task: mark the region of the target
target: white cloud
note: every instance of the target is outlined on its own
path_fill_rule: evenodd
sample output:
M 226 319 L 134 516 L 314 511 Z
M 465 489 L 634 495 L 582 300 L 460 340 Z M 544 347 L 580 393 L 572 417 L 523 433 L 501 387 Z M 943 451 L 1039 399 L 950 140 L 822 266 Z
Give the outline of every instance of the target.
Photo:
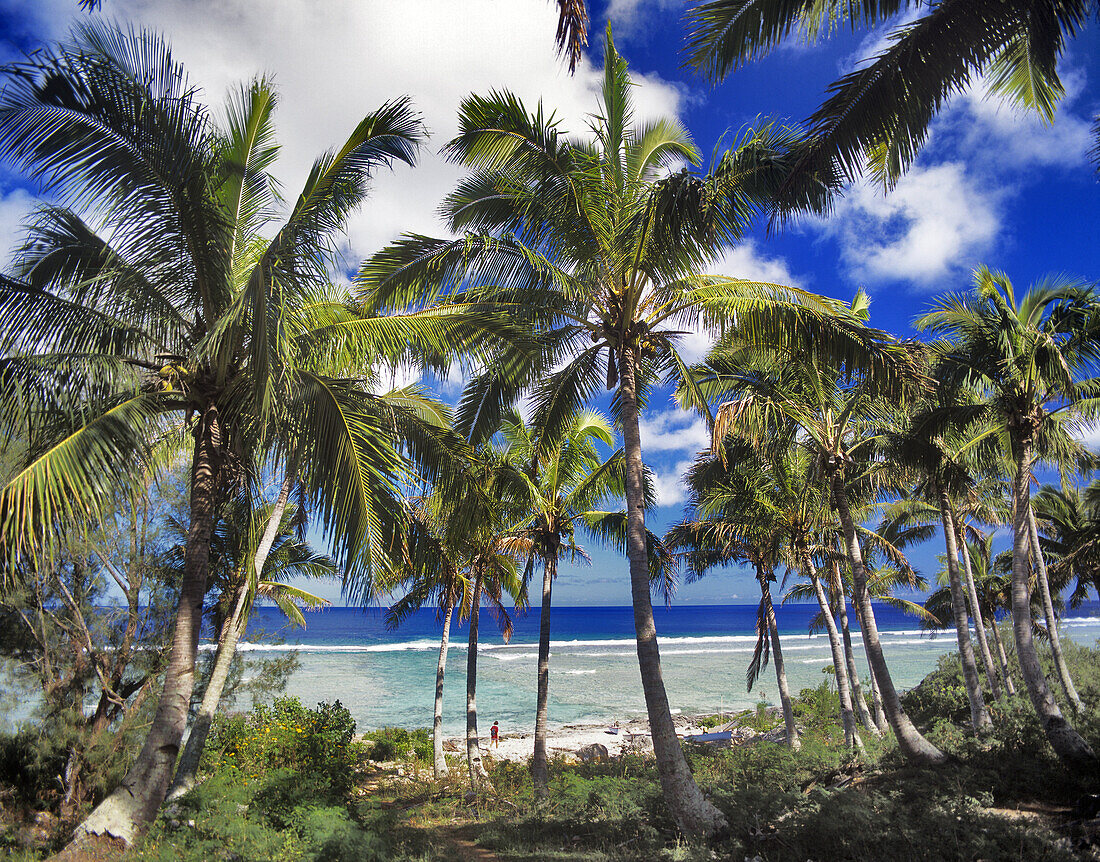
M 609 0 L 606 15 L 612 23 L 616 37 L 621 36 L 628 38 L 644 36 L 648 23 L 659 13 L 683 8 L 683 0 Z
M 819 231 L 838 238 L 844 263 L 852 277 L 874 281 L 910 281 L 922 287 L 942 287 L 945 280 L 958 278 L 996 248 L 1001 236 L 1003 207 L 1018 188 L 1046 168 L 1081 169 L 1087 162 L 1091 142 L 1090 121 L 1073 110 L 1085 84 L 1085 74 L 1064 61 L 1059 71 L 1067 92 L 1054 123 L 1045 125 L 1036 113 L 1019 109 L 1001 97 L 990 95 L 987 81 L 978 77 L 967 89 L 953 96 L 933 121 L 919 160 L 887 196 L 871 183 L 857 184 L 840 203 L 833 219 L 815 221 Z M 888 47 L 891 34 L 923 11 L 914 8 L 867 35 L 853 53 L 842 60 L 841 71 L 847 73 L 865 64 Z
M 679 505 L 687 499 L 687 490 L 684 480 L 684 476 L 693 463 L 689 460 L 682 460 L 668 471 L 653 470 L 652 477 L 655 488 L 658 507 Z
M 35 207 L 36 200 L 33 196 L 21 189 L 16 189 L 6 194 L 0 195 L 0 269 L 7 270 L 12 261 L 13 254 L 22 239 L 21 226 L 24 219 Z
M 641 442 L 643 454 L 648 458 L 649 453 L 661 451 L 681 451 L 693 453 L 710 447 L 710 434 L 703 419 L 697 415 L 676 409 L 660 412 L 650 409 L 640 417 Z
M 273 76 L 281 98 L 276 120 L 284 152 L 276 168 L 288 196 L 295 197 L 315 156 L 343 141 L 363 116 L 391 98 L 409 94 L 433 135 L 417 168 L 378 172 L 371 199 L 349 224 L 347 256 L 350 267 L 405 231 L 443 234 L 435 209 L 460 175 L 458 169 L 444 161 L 437 151 L 456 131 L 458 104 L 467 94 L 508 87 L 533 109 L 539 98 L 562 119 L 563 128 L 579 134 L 586 132 L 585 115 L 595 110 L 600 74 L 586 58 L 572 77 L 554 51 L 556 10 L 544 0 L 404 0 L 331 0 L 322 4 L 311 0 L 110 0 L 107 15 L 168 34 L 176 57 L 205 92 L 206 103 L 217 107 L 230 87 L 261 73 Z M 656 76 L 639 76 L 633 93 L 638 119 L 678 113 L 681 97 L 677 89 Z M 70 0 L 45 0 L 41 3 L 16 3 L 17 15 L 33 17 L 43 38 L 61 37 L 78 7 Z
M 944 280 L 958 276 L 959 270 L 974 265 L 991 246 L 1001 227 L 1000 195 L 969 174 L 964 163 L 950 162 L 927 167 L 918 166 L 910 170 L 887 195 L 869 180 L 857 184 L 841 199 L 832 218 L 818 222 L 821 230 L 838 238 L 845 263 L 855 279 L 872 282 L 908 280 L 924 286 L 942 287 Z
M 940 136 L 959 138 L 958 147 L 976 160 L 981 159 L 987 169 L 1006 171 L 1032 167 L 1077 168 L 1087 164 L 1092 138 L 1089 120 L 1072 112 L 1073 105 L 1084 88 L 1084 73 L 1063 70 L 1061 76 L 1067 92 L 1053 123 L 1045 123 L 1037 113 L 1017 107 L 998 96 L 990 94 L 987 82 L 983 78 L 954 100 L 938 125 Z

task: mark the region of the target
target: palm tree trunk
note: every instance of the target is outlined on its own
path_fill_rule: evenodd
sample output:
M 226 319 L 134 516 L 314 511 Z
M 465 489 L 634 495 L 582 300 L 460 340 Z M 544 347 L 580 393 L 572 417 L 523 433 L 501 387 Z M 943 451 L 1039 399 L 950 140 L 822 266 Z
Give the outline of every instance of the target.
M 975 733 L 987 732 L 993 725 L 983 699 L 969 628 L 964 594 L 959 574 L 955 524 L 952 517 L 950 501 L 945 489 L 939 488 L 939 506 L 945 539 L 947 567 L 952 609 L 965 685 L 970 707 L 972 728 Z
M 1049 640 L 1054 663 L 1062 688 L 1069 703 L 1075 712 L 1083 714 L 1085 707 L 1076 690 L 1064 658 L 1058 630 L 1058 621 L 1054 611 L 1045 560 L 1040 547 L 1036 519 L 1029 501 L 1028 510 L 1028 520 L 1029 538 L 1036 569 L 1043 609 L 1049 635 Z
M 888 730 L 889 724 L 883 704 L 881 693 L 874 670 L 869 658 L 868 663 L 869 677 L 872 695 L 872 709 L 874 713 L 874 720 L 877 727 L 884 733 Z
M 166 799 L 173 800 L 185 795 L 196 783 L 198 767 L 205 745 L 234 657 L 248 593 L 247 586 L 241 585 L 233 610 L 223 622 L 219 635 L 213 668 L 198 711 L 192 723 L 190 734 L 176 768 L 176 773 Z
M 1004 645 L 1000 636 L 997 622 L 995 618 L 990 621 L 990 627 L 998 652 L 1001 670 L 1005 685 L 1006 690 L 1009 695 L 1016 695 L 1015 685 L 1010 670 Z
M 546 743 L 548 716 L 549 664 L 551 597 L 553 581 L 556 575 L 557 563 L 556 553 L 544 557 L 544 574 L 540 623 L 540 636 L 539 643 L 536 718 L 534 737 L 534 749 L 531 766 L 531 770 L 535 793 L 538 798 L 546 798 L 548 782 L 548 769 Z
M 481 758 L 477 726 L 476 686 L 479 614 L 482 585 L 482 574 L 480 564 L 476 569 L 470 610 L 467 664 L 467 754 L 469 778 L 472 789 L 476 789 L 481 778 L 485 773 Z
M 980 651 L 985 668 L 986 675 L 995 699 L 1001 699 L 1003 693 L 1000 685 L 989 645 L 979 600 L 973 575 L 971 559 L 965 535 L 960 532 L 959 541 L 963 562 L 967 593 L 973 618 Z
M 633 346 L 625 345 L 619 350 L 619 399 L 626 467 L 627 546 L 638 657 L 652 740 L 665 802 L 679 828 L 688 835 L 709 836 L 728 826 L 723 815 L 702 794 L 692 776 L 675 730 L 663 681 L 654 617 L 651 603 L 645 525 L 643 482 L 644 478 L 635 377 L 636 355 Z
M 434 707 L 433 730 L 434 774 L 436 779 L 441 778 L 448 770 L 443 749 L 442 714 L 444 679 L 449 641 L 450 629 L 454 607 L 453 598 L 448 597 L 444 618 L 437 669 Z
M 854 655 L 848 619 L 846 597 L 840 579 L 836 564 L 833 565 L 833 572 L 836 588 L 839 597 L 838 606 L 838 613 L 848 675 L 852 690 L 852 696 L 861 724 L 876 738 L 881 738 L 882 730 L 875 720 L 865 700 Z
M 800 750 L 801 744 L 798 735 L 785 669 L 777 623 L 766 573 L 761 573 L 760 584 L 773 655 L 773 660 L 780 697 L 788 746 L 795 751 Z
M 1097 758 L 1089 745 L 1064 718 L 1049 688 L 1034 644 L 1029 585 L 1030 576 L 1029 541 L 1031 440 L 1016 438 L 1017 463 L 1014 492 L 1012 581 L 1011 590 L 1013 625 L 1019 664 L 1033 705 L 1052 748 L 1068 767 L 1084 774 L 1093 774 L 1097 768 Z
M 212 405 L 205 410 L 197 426 L 190 488 L 190 523 L 184 551 L 184 566 L 171 645 L 162 693 L 144 746 L 119 787 L 101 802 L 74 832 L 74 845 L 91 836 L 113 836 L 130 845 L 155 817 L 169 786 L 187 721 L 194 682 L 195 666 L 209 563 L 210 541 L 214 525 L 222 442 L 222 430 L 217 409 Z
M 208 735 L 230 671 L 240 635 L 245 627 L 245 613 L 252 587 L 247 582 L 240 587 L 233 610 L 222 626 L 213 669 L 183 752 L 177 765 L 175 777 L 169 790 L 168 799 L 175 799 L 189 791 L 195 784 L 199 765 Z M 292 474 L 288 471 L 257 548 L 253 563 L 254 583 L 258 583 L 283 518 L 293 484 Z
M 828 599 L 808 553 L 805 560 L 809 577 L 814 588 L 825 623 L 829 638 L 834 669 L 841 709 L 841 720 L 845 735 L 845 746 L 850 750 L 857 749 L 863 751 L 863 744 L 857 729 L 843 647 Z
M 919 765 L 934 766 L 947 762 L 946 755 L 922 736 L 905 713 L 893 684 L 880 644 L 860 549 L 849 507 L 842 472 L 838 470 L 832 476 L 833 497 L 844 533 L 853 574 L 856 610 L 860 618 L 860 623 L 867 655 L 880 690 L 886 715 L 903 754 L 912 762 Z

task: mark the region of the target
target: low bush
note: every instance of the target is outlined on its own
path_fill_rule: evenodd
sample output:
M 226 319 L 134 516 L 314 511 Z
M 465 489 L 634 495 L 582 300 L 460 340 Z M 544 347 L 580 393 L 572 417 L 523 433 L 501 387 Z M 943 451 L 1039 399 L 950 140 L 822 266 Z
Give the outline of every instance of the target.
M 429 730 L 421 728 L 410 731 L 400 727 L 384 727 L 364 734 L 363 740 L 372 744 L 368 752 L 370 759 L 377 762 L 413 759 L 431 764 L 434 756 L 433 741 Z
M 178 802 L 165 808 L 136 857 L 147 862 L 188 862 L 202 860 L 288 860 L 382 860 L 390 858 L 385 839 L 356 825 L 345 808 L 354 780 L 359 747 L 352 742 L 355 727 L 349 711 L 338 702 L 308 709 L 296 698 L 282 698 L 269 707 L 259 705 L 249 713 L 217 718 L 202 761 L 207 779 Z
M 204 765 L 211 769 L 235 771 L 245 784 L 257 780 L 273 770 L 289 769 L 316 785 L 325 787 L 328 795 L 341 796 L 351 787 L 359 749 L 353 742 L 355 725 L 349 711 L 337 701 L 332 704 L 320 703 L 315 710 L 306 709 L 297 698 L 280 698 L 269 707 L 260 705 L 248 713 L 217 717 L 205 750 Z

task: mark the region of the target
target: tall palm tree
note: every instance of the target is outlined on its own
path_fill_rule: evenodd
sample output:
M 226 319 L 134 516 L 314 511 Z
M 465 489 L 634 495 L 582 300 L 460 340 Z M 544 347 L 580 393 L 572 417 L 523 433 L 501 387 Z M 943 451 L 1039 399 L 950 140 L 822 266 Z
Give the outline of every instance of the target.
M 138 465 L 163 463 L 166 442 L 191 447 L 190 521 L 172 646 L 162 696 L 144 748 L 122 784 L 82 824 L 80 834 L 111 834 L 127 842 L 155 815 L 170 781 L 189 707 L 211 539 L 220 500 L 242 481 L 257 453 L 273 445 L 283 461 L 297 459 L 303 492 L 339 544 L 337 554 L 347 573 L 363 575 L 382 562 L 384 549 L 401 537 L 402 509 L 395 490 L 404 467 L 396 447 L 424 456 L 435 438 L 410 411 L 386 408 L 357 379 L 324 374 L 319 363 L 329 345 L 352 343 L 357 356 L 395 356 L 412 341 L 443 352 L 470 341 L 471 316 L 458 324 L 455 310 L 380 317 L 319 292 L 346 217 L 365 200 L 374 168 L 413 160 L 424 132 L 407 99 L 396 100 L 364 118 L 344 145 L 318 158 L 284 222 L 269 236 L 281 200 L 269 169 L 278 152 L 271 123 L 276 96 L 265 80 L 244 86 L 229 100 L 222 123 L 214 121 L 162 38 L 94 22 L 78 26 L 71 41 L 10 66 L 0 104 L 0 151 L 64 204 L 40 209 L 17 261 L 14 277 L 0 280 L 0 413 L 4 434 L 31 435 L 27 465 L 0 492 L 0 520 L 7 554 L 48 552 L 51 530 L 95 513 L 114 487 L 141 475 Z
M 688 11 L 688 60 L 715 83 L 753 59 L 767 55 L 796 33 L 812 41 L 842 29 L 871 27 L 891 21 L 900 13 L 916 12 L 895 28 L 886 49 L 828 87 L 829 97 L 809 120 L 811 133 L 794 168 L 794 176 L 836 166 L 852 179 L 868 164 L 877 178 L 892 185 L 908 167 L 927 138 L 929 122 L 954 93 L 959 93 L 983 75 L 994 95 L 1037 112 L 1047 122 L 1051 122 L 1065 91 L 1056 67 L 1068 40 L 1076 36 L 1097 4 L 1094 0 L 1054 0 L 1037 4 L 1024 0 L 972 3 L 943 0 L 877 0 L 860 3 L 813 0 L 705 0 Z
M 686 168 L 665 177 L 665 167 L 698 163 L 698 151 L 681 125 L 670 118 L 632 127 L 632 101 L 627 65 L 607 33 L 600 109 L 590 118 L 591 136 L 570 140 L 540 105 L 533 113 L 511 92 L 469 97 L 460 110 L 460 132 L 445 151 L 472 172 L 442 204 L 452 230 L 469 232 L 452 242 L 410 235 L 379 254 L 360 274 L 364 297 L 373 308 L 406 303 L 410 296 L 475 298 L 501 304 L 538 329 L 545 347 L 526 364 L 478 373 L 457 412 L 458 421 L 476 440 L 496 427 L 505 408 L 525 388 L 533 387 L 534 421 L 547 441 L 555 440 L 576 410 L 606 384 L 622 428 L 626 475 L 627 542 L 639 664 L 664 797 L 678 825 L 689 834 L 711 834 L 724 823 L 720 813 L 699 793 L 677 740 L 662 679 L 649 587 L 639 410 L 654 383 L 678 378 L 687 366 L 675 347 L 686 330 L 702 328 L 714 332 L 736 316 L 757 338 L 810 342 L 819 350 L 866 358 L 877 338 L 834 303 L 792 289 L 700 274 L 723 244 L 738 242 L 787 173 L 784 154 L 799 134 L 771 124 L 746 133 L 703 177 Z M 802 186 L 805 206 L 817 204 L 833 177 L 816 177 Z
M 439 489 L 415 505 L 411 514 L 417 523 L 422 536 L 419 547 L 426 552 L 431 543 L 432 565 L 403 567 L 394 572 L 393 590 L 408 589 L 387 611 L 386 626 L 395 630 L 412 613 L 431 601 L 438 604 L 442 627 L 435 685 L 433 728 L 433 771 L 437 780 L 448 771 L 443 746 L 442 712 L 445 674 L 452 621 L 457 608 L 459 621 L 469 616 L 471 601 L 471 584 L 462 565 L 461 548 L 467 525 L 446 517 Z
M 735 330 L 694 372 L 694 386 L 706 397 L 734 396 L 717 409 L 713 432 L 716 447 L 731 432 L 759 443 L 776 439 L 799 440 L 810 452 L 828 488 L 841 530 L 853 578 L 854 598 L 866 650 L 891 728 L 904 755 L 915 763 L 938 766 L 947 756 L 920 734 L 903 709 L 883 655 L 868 586 L 868 577 L 850 493 L 858 484 L 874 484 L 879 465 L 872 457 L 880 442 L 872 424 L 884 415 L 882 396 L 903 397 L 907 389 L 922 380 L 915 366 L 908 381 L 873 373 L 860 374 L 833 363 L 824 362 L 806 351 L 748 355 Z M 852 304 L 860 314 L 866 315 L 867 299 L 861 292 Z M 692 392 L 682 386 L 681 397 L 692 399 Z
M 1069 606 L 1076 607 L 1088 598 L 1090 589 L 1100 595 L 1100 481 L 1095 480 L 1083 491 L 1074 485 L 1064 485 L 1060 488 L 1045 484 L 1033 498 L 1035 513 L 1040 526 L 1042 551 L 1052 560 L 1051 572 L 1057 582 L 1074 583 Z
M 949 385 L 976 388 L 984 399 L 972 413 L 973 418 L 986 420 L 1005 440 L 1014 462 L 1013 499 L 1012 612 L 1018 659 L 1033 704 L 1053 749 L 1066 764 L 1077 770 L 1096 769 L 1097 758 L 1089 745 L 1063 716 L 1048 687 L 1033 641 L 1030 584 L 1034 518 L 1030 497 L 1033 459 L 1056 434 L 1067 417 L 1096 415 L 1100 406 L 1100 378 L 1092 377 L 1100 357 L 1100 304 L 1091 288 L 1079 282 L 1048 280 L 1035 284 L 1018 299 L 1007 276 L 982 268 L 975 271 L 975 291 L 966 295 L 950 295 L 935 302 L 933 310 L 920 319 L 917 324 L 942 338 L 933 347 L 941 354 L 939 375 Z
M 787 466 L 782 455 L 770 458 L 745 442 L 727 437 L 721 444 L 720 456 L 698 460 L 689 474 L 688 483 L 692 490 L 688 520 L 671 527 L 667 539 L 669 545 L 682 551 L 692 573 L 701 577 L 713 566 L 746 561 L 753 566 L 761 595 L 757 616 L 757 643 L 747 673 L 749 691 L 772 653 L 788 745 L 796 751 L 800 746 L 787 679 L 770 584 L 776 580 L 776 569 L 784 562 L 791 563 L 800 550 L 793 546 L 784 492 L 784 473 Z M 845 733 L 854 732 L 854 722 Z M 851 717 L 850 700 L 847 715 Z
M 292 482 L 288 478 L 281 485 L 279 495 L 273 503 L 257 503 L 249 493 L 227 505 L 212 537 L 211 550 L 211 574 L 214 586 L 219 592 L 213 611 L 214 630 L 218 632 L 217 646 L 209 679 L 170 787 L 169 798 L 181 796 L 194 786 L 205 743 L 227 681 L 240 636 L 246 629 L 255 601 L 259 599 L 273 602 L 291 624 L 304 628 L 305 620 L 299 607 L 316 608 L 329 604 L 326 600 L 285 582 L 292 577 L 336 578 L 336 564 L 295 536 L 299 514 L 296 508 L 286 506 Z
M 889 455 L 894 461 L 915 471 L 919 477 L 911 493 L 904 494 L 899 506 L 887 517 L 906 518 L 909 509 L 917 500 L 926 499 L 935 507 L 942 527 L 946 551 L 944 559 L 951 599 L 950 606 L 971 714 L 971 728 L 977 734 L 992 727 L 992 720 L 984 700 L 969 625 L 966 594 L 960 569 L 959 535 L 961 530 L 954 500 L 975 483 L 963 454 L 972 442 L 967 435 L 930 434 L 923 419 L 928 410 L 941 406 L 929 403 L 917 409 L 904 421 L 898 422 L 889 435 Z M 947 410 L 956 406 L 948 403 Z
M 599 524 L 601 512 L 597 508 L 609 500 L 623 495 L 623 458 L 621 450 L 602 458 L 596 443 L 614 447 L 614 436 L 608 421 L 598 413 L 580 410 L 564 430 L 560 439 L 546 446 L 539 438 L 539 429 L 526 427 L 518 413 L 511 415 L 502 428 L 510 456 L 526 466 L 524 471 L 530 483 L 528 494 L 532 514 L 520 525 L 519 533 L 532 543 L 524 579 L 529 580 L 535 560 L 541 561 L 543 570 L 534 746 L 531 769 L 536 795 L 546 796 L 548 782 L 546 739 L 549 710 L 549 663 L 552 590 L 560 558 L 566 555 L 572 560 L 587 560 L 587 554 L 576 542 L 577 527 L 593 532 L 588 523 Z

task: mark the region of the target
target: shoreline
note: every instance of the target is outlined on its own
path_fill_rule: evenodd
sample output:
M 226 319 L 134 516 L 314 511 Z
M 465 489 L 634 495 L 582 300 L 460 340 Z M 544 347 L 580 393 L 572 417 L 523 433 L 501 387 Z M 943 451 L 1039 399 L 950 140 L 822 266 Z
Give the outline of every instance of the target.
M 598 750 L 593 751 L 590 746 L 603 746 L 609 759 L 623 754 L 652 752 L 648 719 L 642 718 L 619 722 L 616 733 L 609 732 L 615 725 L 592 723 L 567 724 L 547 731 L 547 753 L 549 757 L 564 756 L 581 760 L 602 758 L 603 752 Z M 520 763 L 528 761 L 533 755 L 534 731 L 501 733 L 498 747 L 491 747 L 489 735 L 479 731 L 479 747 L 483 757 Z M 700 719 L 718 714 L 718 712 L 687 715 L 673 715 L 677 736 L 681 738 L 712 732 L 717 728 L 702 726 Z M 451 736 L 444 739 L 444 751 L 449 754 L 465 754 L 466 736 Z M 726 713 L 726 724 L 738 723 L 746 717 L 745 710 Z

